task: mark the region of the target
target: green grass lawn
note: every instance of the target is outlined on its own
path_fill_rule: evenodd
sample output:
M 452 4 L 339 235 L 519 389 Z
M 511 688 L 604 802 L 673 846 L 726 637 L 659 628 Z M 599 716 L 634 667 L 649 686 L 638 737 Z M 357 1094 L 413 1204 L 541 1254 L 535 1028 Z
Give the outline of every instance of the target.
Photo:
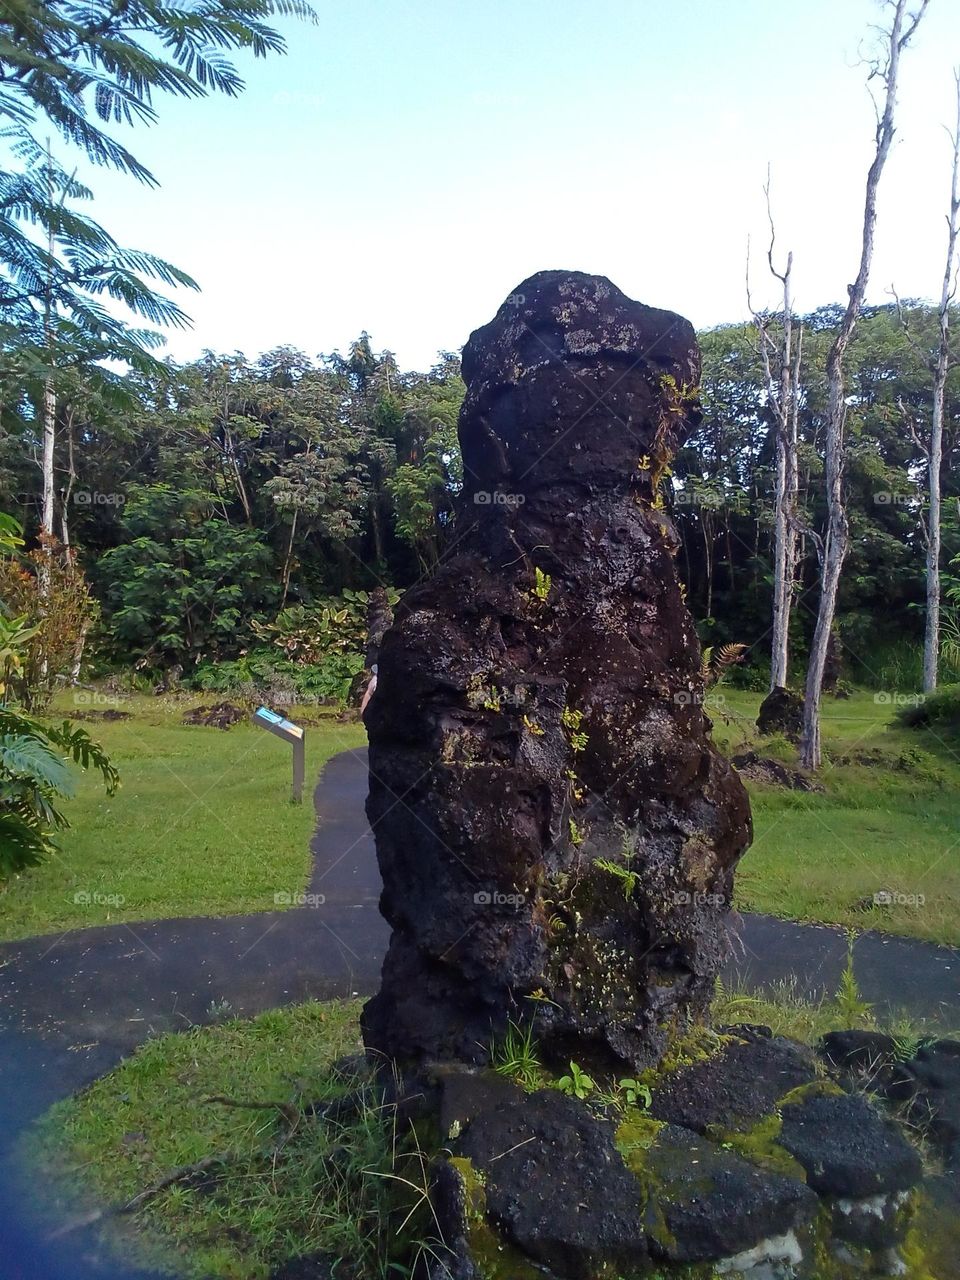
M 190 707 L 220 701 L 218 696 L 136 697 L 122 700 L 117 708 L 133 713 L 129 720 L 84 725 L 108 750 L 123 779 L 119 793 L 109 800 L 95 777 L 78 774 L 77 794 L 62 806 L 72 826 L 58 836 L 60 854 L 13 880 L 0 894 L 0 939 L 4 940 L 105 923 L 193 915 L 215 916 L 274 909 L 274 893 L 303 891 L 309 875 L 309 842 L 315 823 L 311 790 L 325 760 L 340 751 L 365 744 L 365 733 L 359 724 L 339 724 L 328 709 L 302 708 L 303 715 L 323 722 L 306 730 L 306 792 L 303 805 L 290 804 L 291 751 L 279 738 L 249 723 L 239 723 L 228 730 L 180 724 Z M 51 710 L 51 715 L 69 715 L 74 706 L 70 695 L 63 695 Z
M 359 1049 L 359 1002 L 309 1003 L 266 1013 L 256 1018 L 159 1037 L 77 1097 L 55 1105 L 25 1140 L 23 1157 L 47 1190 L 38 1208 L 42 1229 L 70 1221 L 98 1207 L 123 1202 L 175 1169 L 215 1156 L 227 1157 L 194 1186 L 185 1181 L 152 1198 L 135 1216 L 112 1218 L 105 1225 L 105 1242 L 110 1253 L 179 1276 L 262 1280 L 283 1257 L 323 1250 L 347 1262 L 347 1275 L 383 1276 L 376 1218 L 389 1184 L 377 1174 L 389 1168 L 389 1140 L 375 1114 L 366 1113 L 347 1130 L 302 1113 L 294 1129 L 280 1111 L 210 1103 L 210 1096 L 225 1096 L 239 1102 L 317 1103 L 343 1092 L 352 1082 L 330 1072 L 336 1058 Z
M 60 836 L 61 854 L 12 882 L 0 896 L 0 940 L 96 924 L 187 915 L 219 915 L 274 909 L 274 893 L 301 891 L 307 882 L 313 807 L 289 805 L 290 752 L 277 738 L 249 724 L 239 724 L 228 731 L 180 724 L 185 711 L 201 699 L 135 697 L 123 702 L 132 719 L 86 726 L 106 745 L 123 775 L 119 795 L 108 800 L 93 777 L 81 777 L 77 796 L 64 805 L 72 826 Z M 914 936 L 960 946 L 960 744 L 928 731 L 907 730 L 895 722 L 896 707 L 862 691 L 845 700 L 824 701 L 825 794 L 810 794 L 750 783 L 756 837 L 737 874 L 737 908 Z M 729 753 L 748 748 L 795 763 L 796 750 L 781 739 L 759 740 L 753 724 L 762 695 L 721 687 L 711 708 L 717 742 Z M 337 723 L 332 715 L 304 708 L 302 713 L 323 723 L 307 729 L 307 778 L 311 786 L 327 757 L 365 742 L 361 725 Z M 875 893 L 892 894 L 891 905 L 872 905 Z M 73 703 L 63 701 L 56 710 L 67 714 Z
M 740 910 L 761 911 L 793 919 L 824 921 L 861 929 L 868 928 L 960 945 L 960 750 L 955 740 L 901 727 L 895 720 L 896 705 L 876 702 L 873 693 L 860 691 L 847 700 L 824 701 L 823 736 L 826 760 L 821 776 L 825 794 L 809 794 L 749 783 L 756 836 L 737 873 L 735 902 Z M 762 695 L 722 688 L 723 703 L 712 711 L 717 741 L 729 752 L 747 748 L 795 763 L 796 751 L 781 739 L 758 740 L 753 723 Z M 873 905 L 877 892 L 893 896 L 891 905 Z

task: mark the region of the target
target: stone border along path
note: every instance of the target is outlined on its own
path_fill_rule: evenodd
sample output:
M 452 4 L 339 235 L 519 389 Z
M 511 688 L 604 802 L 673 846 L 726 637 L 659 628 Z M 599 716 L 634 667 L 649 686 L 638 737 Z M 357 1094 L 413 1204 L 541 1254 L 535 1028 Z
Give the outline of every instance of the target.
M 0 944 L 0 1158 L 20 1129 L 56 1101 L 107 1072 L 151 1035 L 214 1021 L 213 1007 L 226 1000 L 231 1015 L 253 1016 L 269 1008 L 305 1000 L 373 994 L 390 933 L 378 910 L 380 883 L 373 837 L 366 820 L 367 752 L 361 749 L 337 754 L 327 762 L 314 793 L 318 824 L 311 846 L 315 860 L 307 893 L 324 902 L 285 910 L 219 918 L 197 917 L 95 927 Z M 920 941 L 867 932 L 858 939 L 854 958 L 862 996 L 880 1009 L 909 1009 L 912 1015 L 942 1019 L 947 1029 L 960 1029 L 960 951 Z M 758 986 L 793 978 L 798 994 L 816 997 L 835 990 L 847 956 L 844 931 L 830 926 L 797 924 L 762 915 L 739 916 L 739 944 L 723 978 Z M 0 1255 L 3 1280 L 68 1280 L 107 1275 L 120 1280 L 115 1266 L 103 1272 L 73 1244 L 49 1264 L 40 1261 L 35 1240 L 17 1245 L 9 1233 L 21 1229 L 28 1193 L 12 1186 L 0 1169 Z

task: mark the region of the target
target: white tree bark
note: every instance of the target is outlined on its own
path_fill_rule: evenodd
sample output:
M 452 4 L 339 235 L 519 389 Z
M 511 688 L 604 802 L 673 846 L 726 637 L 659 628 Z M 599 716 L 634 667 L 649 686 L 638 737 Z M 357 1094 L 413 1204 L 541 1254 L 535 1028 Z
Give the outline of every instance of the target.
M 849 528 L 843 493 L 844 430 L 846 414 L 844 360 L 863 305 L 873 257 L 877 210 L 877 193 L 894 134 L 894 120 L 900 59 L 930 1 L 920 0 L 914 14 L 908 14 L 908 0 L 888 0 L 892 18 L 886 33 L 886 59 L 870 73 L 883 83 L 883 110 L 878 113 L 875 154 L 866 179 L 860 262 L 857 278 L 848 288 L 849 300 L 827 359 L 828 402 L 825 429 L 825 476 L 827 516 L 821 567 L 821 593 L 806 679 L 803 729 L 800 746 L 801 764 L 808 769 L 818 769 L 822 762 L 820 717 L 823 676 L 841 574 L 848 546 Z
M 56 433 L 56 413 L 57 403 L 52 381 L 48 376 L 44 385 L 42 404 L 42 493 L 41 532 L 51 538 L 54 532 L 54 456 Z
M 52 554 L 52 541 L 54 534 L 54 466 L 57 400 L 52 375 L 48 373 L 44 382 L 40 412 L 42 437 L 41 464 L 41 519 L 40 524 L 41 546 L 47 553 L 47 559 L 40 567 L 38 575 L 39 594 L 42 602 L 48 598 L 50 585 L 49 558 Z M 53 362 L 52 335 L 53 303 L 52 294 L 52 267 L 49 267 L 46 285 L 44 325 L 45 355 L 48 365 Z M 47 145 L 47 180 L 48 202 L 53 203 L 52 161 L 49 139 Z M 48 231 L 47 250 L 51 261 L 56 247 L 53 229 Z
M 775 434 L 774 573 L 770 690 L 786 685 L 788 680 L 790 623 L 797 558 L 797 528 L 796 508 L 798 493 L 797 446 L 802 330 L 798 331 L 795 344 L 791 282 L 793 255 L 788 253 L 784 272 L 778 271 L 774 265 L 775 229 L 770 200 L 770 171 L 764 188 L 771 233 L 767 257 L 770 271 L 782 286 L 782 330 L 778 341 L 770 332 L 770 315 L 754 310 L 750 297 L 748 263 L 747 300 L 758 332 L 758 350 L 763 367 L 768 404 L 773 418 Z M 775 371 L 774 360 L 780 367 Z
M 955 74 L 957 96 L 955 126 L 952 134 L 953 152 L 950 203 L 948 217 L 948 245 L 938 313 L 939 323 L 939 343 L 934 373 L 930 444 L 928 454 L 928 477 L 929 495 L 926 556 L 926 613 L 923 668 L 923 692 L 930 692 L 937 688 L 940 635 L 941 480 L 941 469 L 945 387 L 950 364 L 949 331 L 950 307 L 954 293 L 954 279 L 960 208 L 960 71 Z

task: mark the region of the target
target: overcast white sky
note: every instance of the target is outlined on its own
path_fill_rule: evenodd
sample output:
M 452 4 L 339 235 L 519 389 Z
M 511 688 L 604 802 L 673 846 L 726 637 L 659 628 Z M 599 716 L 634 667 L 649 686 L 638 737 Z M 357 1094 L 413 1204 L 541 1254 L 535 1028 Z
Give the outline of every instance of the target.
M 131 141 L 162 183 L 158 192 L 104 171 L 86 173 L 97 196 L 94 213 L 122 243 L 160 253 L 196 276 L 204 292 L 184 298 L 195 329 L 171 337 L 168 350 L 180 359 L 210 348 L 249 354 L 288 342 L 312 354 L 345 346 L 364 328 L 404 366 L 427 367 L 439 348 L 458 348 L 522 279 L 540 269 L 560 267 L 603 273 L 636 299 L 682 312 L 699 327 L 743 317 L 745 239 L 754 235 L 756 300 L 776 303 L 761 261 L 766 234 L 762 184 L 770 160 L 779 235 L 795 254 L 796 304 L 801 310 L 841 299 L 856 270 L 865 171 L 871 157 L 874 117 L 858 55 L 881 11 L 875 0 L 374 0 L 363 5 L 319 2 L 320 25 L 283 24 L 291 45 L 289 57 L 243 65 L 249 86 L 242 100 L 160 101 L 161 123 Z M 882 301 L 892 281 L 902 296 L 937 294 L 942 273 L 950 152 L 942 126 L 954 117 L 952 67 L 960 62 L 960 3 L 934 0 L 903 65 L 898 136 L 881 188 L 879 234 L 870 300 Z

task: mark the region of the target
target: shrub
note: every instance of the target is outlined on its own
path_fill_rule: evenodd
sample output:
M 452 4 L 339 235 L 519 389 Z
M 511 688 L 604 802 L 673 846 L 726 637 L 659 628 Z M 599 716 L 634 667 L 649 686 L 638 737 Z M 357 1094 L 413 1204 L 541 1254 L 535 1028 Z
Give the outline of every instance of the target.
M 960 731 L 960 683 L 943 685 L 919 702 L 902 706 L 897 713 L 901 722 L 908 727 L 927 727 L 936 725 L 944 729 Z
M 133 655 L 150 667 L 189 666 L 202 659 L 232 657 L 252 638 L 252 619 L 274 606 L 280 590 L 274 578 L 271 553 L 258 530 L 236 527 L 209 514 L 210 499 L 202 495 L 174 491 L 165 485 L 132 486 L 123 515 L 125 542 L 101 555 L 97 570 L 105 595 L 104 609 L 115 649 L 123 655 Z
M 1 548 L 10 554 L 0 556 L 0 600 L 8 623 L 13 619 L 23 624 L 17 671 L 6 670 L 4 675 L 18 701 L 27 708 L 42 708 L 50 699 L 58 680 L 71 677 L 78 672 L 88 630 L 97 617 L 98 610 L 82 570 L 73 557 L 54 539 L 46 539 L 43 545 L 25 556 L 19 557 L 20 538 L 16 535 Z
M 357 651 L 333 652 L 312 663 L 298 663 L 285 658 L 272 649 L 258 648 L 232 661 L 200 663 L 190 677 L 190 687 L 207 692 L 223 693 L 247 701 L 261 701 L 281 705 L 292 702 L 309 702 L 328 699 L 345 701 L 353 678 L 363 667 L 363 655 Z
M 282 610 L 271 623 L 253 622 L 253 628 L 258 638 L 274 645 L 289 659 L 306 664 L 320 664 L 332 653 L 362 652 L 366 644 L 367 621 L 370 594 L 365 591 L 347 589 L 339 596 L 319 601 L 310 606 L 295 606 Z M 389 588 L 387 595 L 389 604 L 393 606 L 399 598 L 399 592 Z

